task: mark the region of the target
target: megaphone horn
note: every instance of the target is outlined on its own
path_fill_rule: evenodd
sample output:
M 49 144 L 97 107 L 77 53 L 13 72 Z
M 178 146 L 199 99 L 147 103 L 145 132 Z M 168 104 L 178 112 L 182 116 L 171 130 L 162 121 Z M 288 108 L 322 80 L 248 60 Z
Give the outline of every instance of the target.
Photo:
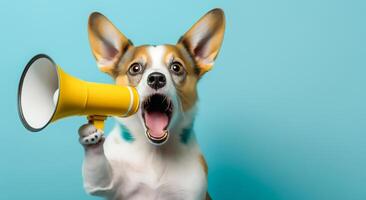
M 18 91 L 18 109 L 20 118 L 24 126 L 29 130 L 34 132 L 39 131 L 46 127 L 50 123 L 62 118 L 78 115 L 84 115 L 88 116 L 88 120 L 94 124 L 99 129 L 103 129 L 105 117 L 112 116 L 127 117 L 137 112 L 139 104 L 139 99 L 138 94 L 135 88 L 127 86 L 121 86 L 83 81 L 72 76 L 66 73 L 48 56 L 44 54 L 40 54 L 33 57 L 26 66 L 21 76 Z

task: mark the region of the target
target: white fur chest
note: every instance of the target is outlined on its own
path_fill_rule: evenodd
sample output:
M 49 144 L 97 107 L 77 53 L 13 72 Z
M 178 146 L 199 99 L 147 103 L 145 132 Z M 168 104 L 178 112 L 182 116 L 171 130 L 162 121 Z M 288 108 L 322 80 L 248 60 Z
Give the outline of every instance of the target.
M 113 170 L 113 175 L 115 196 L 110 199 L 200 199 L 204 199 L 207 189 L 207 182 L 205 173 L 199 161 L 200 152 L 195 142 L 191 144 L 176 144 L 181 145 L 174 150 L 164 149 L 160 147 L 154 147 L 146 143 L 138 143 L 137 141 L 129 142 L 125 140 L 120 136 L 121 130 L 117 125 L 107 138 L 104 144 L 105 155 L 110 162 Z

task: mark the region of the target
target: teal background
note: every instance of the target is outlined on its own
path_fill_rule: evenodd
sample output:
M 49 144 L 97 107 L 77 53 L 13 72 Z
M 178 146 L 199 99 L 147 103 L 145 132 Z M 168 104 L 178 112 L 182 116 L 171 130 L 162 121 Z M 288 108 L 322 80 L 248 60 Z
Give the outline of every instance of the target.
M 81 170 L 83 151 L 77 140 L 77 129 L 86 119 L 79 117 L 69 118 L 47 127 L 43 132 L 31 134 L 21 124 L 18 117 L 16 104 L 17 86 L 23 67 L 33 55 L 43 52 L 49 55 L 69 73 L 85 80 L 112 83 L 111 79 L 98 71 L 90 50 L 87 37 L 87 17 L 93 11 L 100 11 L 110 18 L 136 45 L 147 44 L 175 43 L 186 30 L 207 11 L 215 7 L 223 8 L 226 12 L 227 28 L 224 43 L 214 69 L 203 78 L 199 85 L 200 103 L 195 128 L 199 142 L 209 164 L 209 190 L 214 199 L 325 200 L 366 199 L 366 50 L 365 1 L 316 0 L 300 1 L 285 0 L 233 1 L 29 1 L 0 1 L 1 109 L 0 166 L 0 199 L 96 199 L 85 194 L 82 187 Z M 109 130 L 114 120 L 108 120 Z

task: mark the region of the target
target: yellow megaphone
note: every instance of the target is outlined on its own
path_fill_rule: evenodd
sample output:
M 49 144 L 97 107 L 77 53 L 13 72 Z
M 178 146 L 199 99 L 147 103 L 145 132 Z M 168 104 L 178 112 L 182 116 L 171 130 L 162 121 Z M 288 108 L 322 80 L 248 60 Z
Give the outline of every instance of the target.
M 29 130 L 34 132 L 42 130 L 50 123 L 62 118 L 78 115 L 84 115 L 88 116 L 88 121 L 92 123 L 99 129 L 104 129 L 104 120 L 109 116 L 115 116 L 124 117 L 129 116 L 137 112 L 139 105 L 139 99 L 138 94 L 135 88 L 126 86 L 126 87 L 108 84 L 88 82 L 78 79 L 66 73 L 58 66 L 54 62 L 48 55 L 40 54 L 35 56 L 29 61 L 24 70 L 21 77 L 18 90 L 18 107 L 19 115 L 24 126 Z

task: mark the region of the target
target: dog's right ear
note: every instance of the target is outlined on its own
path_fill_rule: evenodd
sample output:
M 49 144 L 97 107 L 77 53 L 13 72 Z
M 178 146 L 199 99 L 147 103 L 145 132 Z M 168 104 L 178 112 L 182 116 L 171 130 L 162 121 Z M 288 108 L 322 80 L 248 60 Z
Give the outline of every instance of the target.
M 89 17 L 88 28 L 89 40 L 93 54 L 96 58 L 99 69 L 104 72 L 112 75 L 117 64 L 123 54 L 125 53 L 129 46 L 132 46 L 131 42 L 103 15 L 97 12 L 93 12 Z

